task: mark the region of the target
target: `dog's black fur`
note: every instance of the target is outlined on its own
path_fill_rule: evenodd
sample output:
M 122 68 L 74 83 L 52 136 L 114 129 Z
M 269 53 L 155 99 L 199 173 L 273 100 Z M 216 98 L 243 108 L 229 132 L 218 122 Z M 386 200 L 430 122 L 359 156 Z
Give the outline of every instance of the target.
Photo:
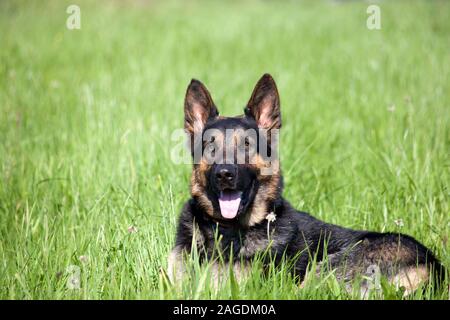
M 201 259 L 211 261 L 217 258 L 218 249 L 224 261 L 234 263 L 251 262 L 257 253 L 268 250 L 277 263 L 284 257 L 295 258 L 294 271 L 302 280 L 305 276 L 309 263 L 314 256 L 320 264 L 326 250 L 328 258 L 326 267 L 336 268 L 340 277 L 347 280 L 352 279 L 359 274 L 370 274 L 374 265 L 380 272 L 391 280 L 413 291 L 417 286 L 417 280 L 426 281 L 430 279 L 430 269 L 434 275 L 443 275 L 443 268 L 431 251 L 413 238 L 402 234 L 353 230 L 323 222 L 306 213 L 295 210 L 282 196 L 282 179 L 280 171 L 276 169 L 271 176 L 264 176 L 260 174 L 261 167 L 265 165 L 265 158 L 257 153 L 258 161 L 254 163 L 225 165 L 220 163 L 206 164 L 202 162 L 194 165 L 191 183 L 191 199 L 185 204 L 180 216 L 176 238 L 176 243 L 170 259 L 170 269 L 178 268 L 178 275 L 181 270 L 183 253 L 189 253 L 195 241 Z M 193 80 L 187 90 L 185 102 L 185 128 L 192 138 L 197 133 L 202 134 L 206 130 L 212 128 L 224 133 L 226 129 L 247 128 L 272 130 L 281 128 L 280 101 L 274 80 L 267 73 L 259 81 L 246 107 L 244 116 L 228 118 L 221 117 L 206 87 L 197 80 Z M 236 217 L 227 219 L 222 216 L 218 200 L 220 194 L 227 190 L 242 191 L 240 207 Z M 191 139 L 192 150 L 204 150 L 209 142 L 195 142 Z M 222 177 L 218 172 L 231 172 L 231 177 Z M 169 270 L 172 279 L 176 278 L 176 272 Z M 269 222 L 268 216 L 270 212 L 275 219 Z

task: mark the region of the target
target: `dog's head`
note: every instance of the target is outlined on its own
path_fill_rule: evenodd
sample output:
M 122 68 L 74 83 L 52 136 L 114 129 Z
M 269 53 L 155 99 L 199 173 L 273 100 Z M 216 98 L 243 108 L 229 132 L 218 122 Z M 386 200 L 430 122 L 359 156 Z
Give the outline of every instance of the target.
M 189 134 L 194 162 L 191 184 L 191 194 L 206 213 L 216 221 L 221 222 L 237 222 L 245 226 L 252 226 L 262 221 L 272 209 L 275 201 L 279 199 L 282 185 L 276 147 L 278 132 L 281 126 L 280 103 L 276 85 L 271 75 L 265 74 L 258 82 L 245 109 L 245 114 L 237 117 L 222 117 L 205 86 L 197 80 L 192 80 L 188 87 L 185 99 L 185 129 Z

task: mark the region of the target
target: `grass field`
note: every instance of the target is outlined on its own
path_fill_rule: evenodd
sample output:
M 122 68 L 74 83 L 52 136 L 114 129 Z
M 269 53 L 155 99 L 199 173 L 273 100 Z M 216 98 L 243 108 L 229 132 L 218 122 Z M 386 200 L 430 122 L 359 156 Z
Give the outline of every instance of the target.
M 249 1 L 176 2 L 112 1 L 1 1 L 0 12 L 0 299 L 157 299 L 161 298 L 338 299 L 358 298 L 357 294 L 349 294 L 330 275 L 300 289 L 283 270 L 274 269 L 264 277 L 256 267 L 251 278 L 238 287 L 232 280 L 217 292 L 210 288 L 204 271 L 178 289 L 167 284 L 161 274 L 174 241 L 177 216 L 183 202 L 189 198 L 190 165 L 176 165 L 170 160 L 171 132 L 183 126 L 183 95 L 191 77 L 199 78 L 208 86 L 223 115 L 240 114 L 258 78 L 267 71 L 273 75 L 279 87 L 283 117 L 281 146 L 286 198 L 296 207 L 326 221 L 354 228 L 409 233 L 434 250 L 446 266 L 450 266 L 450 203 L 449 199 L 450 101 L 450 3 L 442 1 L 380 1 L 382 30 L 367 30 L 366 23 L 368 2 L 321 1 L 301 2 Z M 81 9 L 81 30 L 66 29 L 67 6 L 75 2 Z M 409 298 L 448 299 L 448 292 L 426 292 Z M 67 287 L 67 280 L 80 270 L 80 289 Z M 385 299 L 402 297 L 386 288 Z

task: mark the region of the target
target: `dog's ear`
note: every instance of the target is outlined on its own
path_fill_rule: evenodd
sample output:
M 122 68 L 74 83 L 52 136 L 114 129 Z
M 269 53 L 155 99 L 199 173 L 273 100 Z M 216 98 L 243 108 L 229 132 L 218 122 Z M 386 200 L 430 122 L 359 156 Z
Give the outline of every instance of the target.
M 245 110 L 246 116 L 254 118 L 258 125 L 258 127 L 269 130 L 272 129 L 279 129 L 281 126 L 280 101 L 278 91 L 274 80 L 270 74 L 264 74 L 255 86 L 254 90 Z
M 201 132 L 209 118 L 210 119 L 217 117 L 219 113 L 206 87 L 198 80 L 192 79 L 192 80 L 187 89 L 184 106 L 185 120 L 184 126 L 187 132 L 192 135 L 196 132 Z

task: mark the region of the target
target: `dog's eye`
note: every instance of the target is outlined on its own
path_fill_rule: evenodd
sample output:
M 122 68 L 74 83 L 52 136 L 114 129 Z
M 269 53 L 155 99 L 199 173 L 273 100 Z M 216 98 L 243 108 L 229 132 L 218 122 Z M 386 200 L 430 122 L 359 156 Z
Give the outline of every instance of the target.
M 246 136 L 244 143 L 246 147 L 249 147 L 250 145 L 250 139 L 247 137 Z

